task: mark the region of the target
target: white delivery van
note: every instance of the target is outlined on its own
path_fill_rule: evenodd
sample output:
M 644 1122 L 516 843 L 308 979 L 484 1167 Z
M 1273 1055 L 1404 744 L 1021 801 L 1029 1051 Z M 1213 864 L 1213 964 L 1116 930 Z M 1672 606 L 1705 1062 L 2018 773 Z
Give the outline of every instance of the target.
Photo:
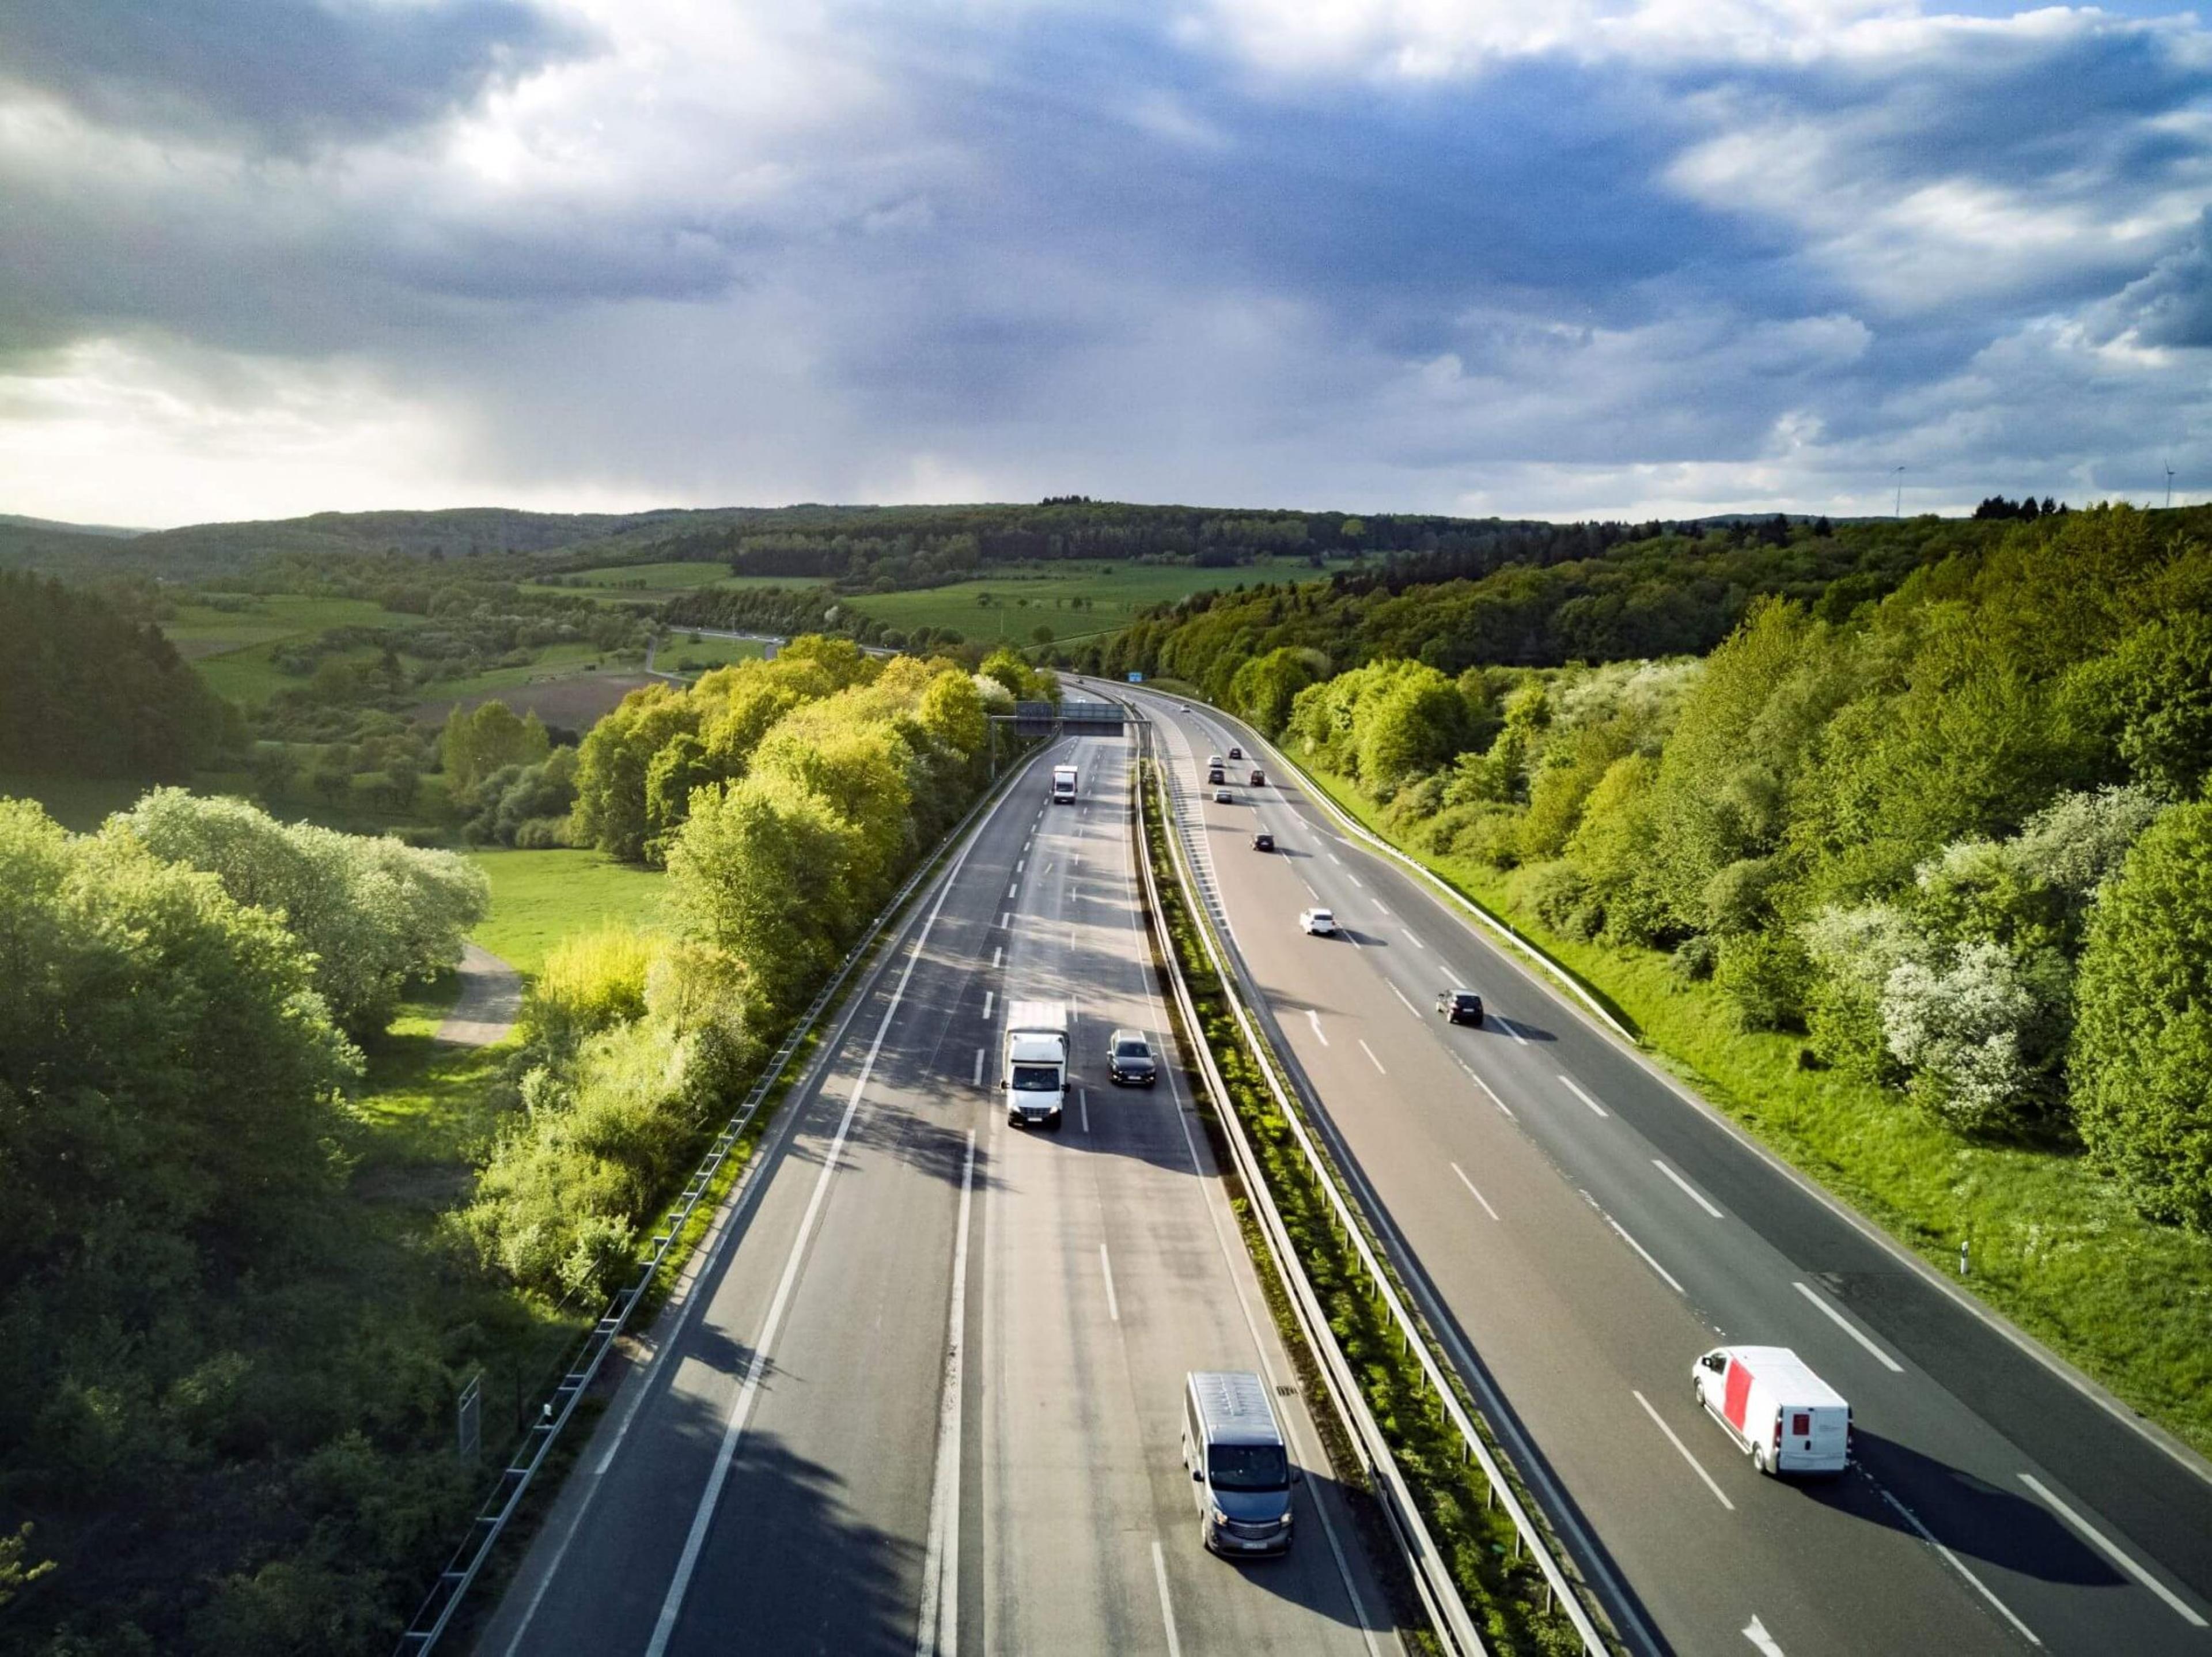
M 1209 1550 L 1224 1555 L 1281 1554 L 1291 1545 L 1292 1521 L 1291 1487 L 1303 1478 L 1292 1464 L 1264 1382 L 1252 1372 L 1191 1372 L 1186 1376 L 1182 1453 L 1200 1512 L 1200 1541 Z
M 1078 796 L 1079 771 L 1074 765 L 1064 765 L 1053 767 L 1051 798 L 1053 803 L 1074 803 Z
M 1850 1450 L 1851 1414 L 1849 1404 L 1789 1349 L 1766 1346 L 1732 1346 L 1715 1349 L 1699 1358 L 1692 1368 L 1694 1401 L 1726 1427 L 1762 1472 L 1775 1474 L 1802 1472 L 1840 1473 L 1847 1469 Z
M 1064 1002 L 1018 1000 L 1008 1003 L 1001 1084 L 1006 1098 L 1008 1121 L 1014 1125 L 1042 1124 L 1057 1129 L 1062 1123 L 1068 1075 L 1068 1014 Z

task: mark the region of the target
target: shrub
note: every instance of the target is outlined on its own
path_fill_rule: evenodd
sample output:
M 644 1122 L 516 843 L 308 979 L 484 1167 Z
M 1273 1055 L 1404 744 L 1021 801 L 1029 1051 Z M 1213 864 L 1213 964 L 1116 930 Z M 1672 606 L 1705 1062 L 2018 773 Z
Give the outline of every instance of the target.
M 1516 876 L 1513 890 L 1516 900 L 1558 935 L 1579 940 L 1594 938 L 1604 924 L 1603 905 L 1591 883 L 1569 862 L 1555 861 L 1527 867 Z
M 1669 956 L 1667 970 L 1676 983 L 1687 984 L 1706 980 L 1713 976 L 1719 956 L 1719 941 L 1707 935 L 1697 934 L 1683 941 Z
M 1753 932 L 1722 940 L 1713 981 L 1729 1002 L 1741 1026 L 1748 1031 L 1800 1029 L 1811 968 L 1804 950 L 1796 939 L 1787 934 Z
M 641 1017 L 646 1010 L 646 988 L 655 948 L 653 938 L 634 929 L 617 925 L 566 937 L 553 947 L 526 998 L 520 1022 L 531 1043 L 562 1051 L 613 1025 Z

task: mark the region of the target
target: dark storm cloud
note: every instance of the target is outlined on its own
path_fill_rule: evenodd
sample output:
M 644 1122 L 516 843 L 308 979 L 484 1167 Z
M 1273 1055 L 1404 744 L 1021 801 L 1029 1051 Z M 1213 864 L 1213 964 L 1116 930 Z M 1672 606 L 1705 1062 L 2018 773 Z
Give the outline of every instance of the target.
M 0 77 L 61 97 L 100 125 L 153 132 L 238 137 L 279 150 L 376 137 L 427 123 L 473 101 L 485 88 L 587 49 L 587 37 L 521 0 L 442 0 L 442 3 L 392 4 L 356 0 L 0 0 Z
M 2207 210 L 2192 245 L 2161 260 L 2148 274 L 2123 290 L 2101 314 L 2107 338 L 2131 332 L 2138 343 L 2157 347 L 2212 349 L 2212 210 Z

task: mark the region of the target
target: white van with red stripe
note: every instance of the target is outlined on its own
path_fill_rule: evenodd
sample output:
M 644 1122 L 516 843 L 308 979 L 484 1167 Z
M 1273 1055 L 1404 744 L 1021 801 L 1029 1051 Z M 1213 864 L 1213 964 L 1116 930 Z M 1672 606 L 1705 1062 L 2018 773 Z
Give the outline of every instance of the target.
M 1698 1406 L 1720 1420 L 1752 1458 L 1755 1466 L 1763 1473 L 1840 1473 L 1847 1469 L 1851 1445 L 1851 1416 L 1849 1404 L 1787 1348 L 1734 1345 L 1717 1349 L 1701 1356 L 1692 1367 L 1693 1395 Z

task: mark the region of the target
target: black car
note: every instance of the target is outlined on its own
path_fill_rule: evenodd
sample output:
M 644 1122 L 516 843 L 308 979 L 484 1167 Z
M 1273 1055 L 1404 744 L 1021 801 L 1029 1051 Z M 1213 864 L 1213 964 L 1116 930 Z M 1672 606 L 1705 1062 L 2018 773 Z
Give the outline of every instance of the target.
M 1480 995 L 1465 990 L 1453 990 L 1438 992 L 1436 1002 L 1436 1010 L 1446 1016 L 1449 1022 L 1480 1026 L 1484 1020 L 1484 1005 Z
M 1227 758 L 1231 760 L 1239 760 L 1244 758 L 1243 752 L 1240 746 L 1232 746 L 1228 750 Z
M 1109 1075 L 1114 1085 L 1153 1086 L 1157 1080 L 1157 1065 L 1147 1040 L 1142 1033 L 1127 1027 L 1115 1030 L 1109 1040 Z
M 1252 837 L 1251 844 L 1254 850 L 1261 851 L 1273 851 L 1275 848 L 1273 838 L 1271 833 L 1262 832 L 1255 833 Z

